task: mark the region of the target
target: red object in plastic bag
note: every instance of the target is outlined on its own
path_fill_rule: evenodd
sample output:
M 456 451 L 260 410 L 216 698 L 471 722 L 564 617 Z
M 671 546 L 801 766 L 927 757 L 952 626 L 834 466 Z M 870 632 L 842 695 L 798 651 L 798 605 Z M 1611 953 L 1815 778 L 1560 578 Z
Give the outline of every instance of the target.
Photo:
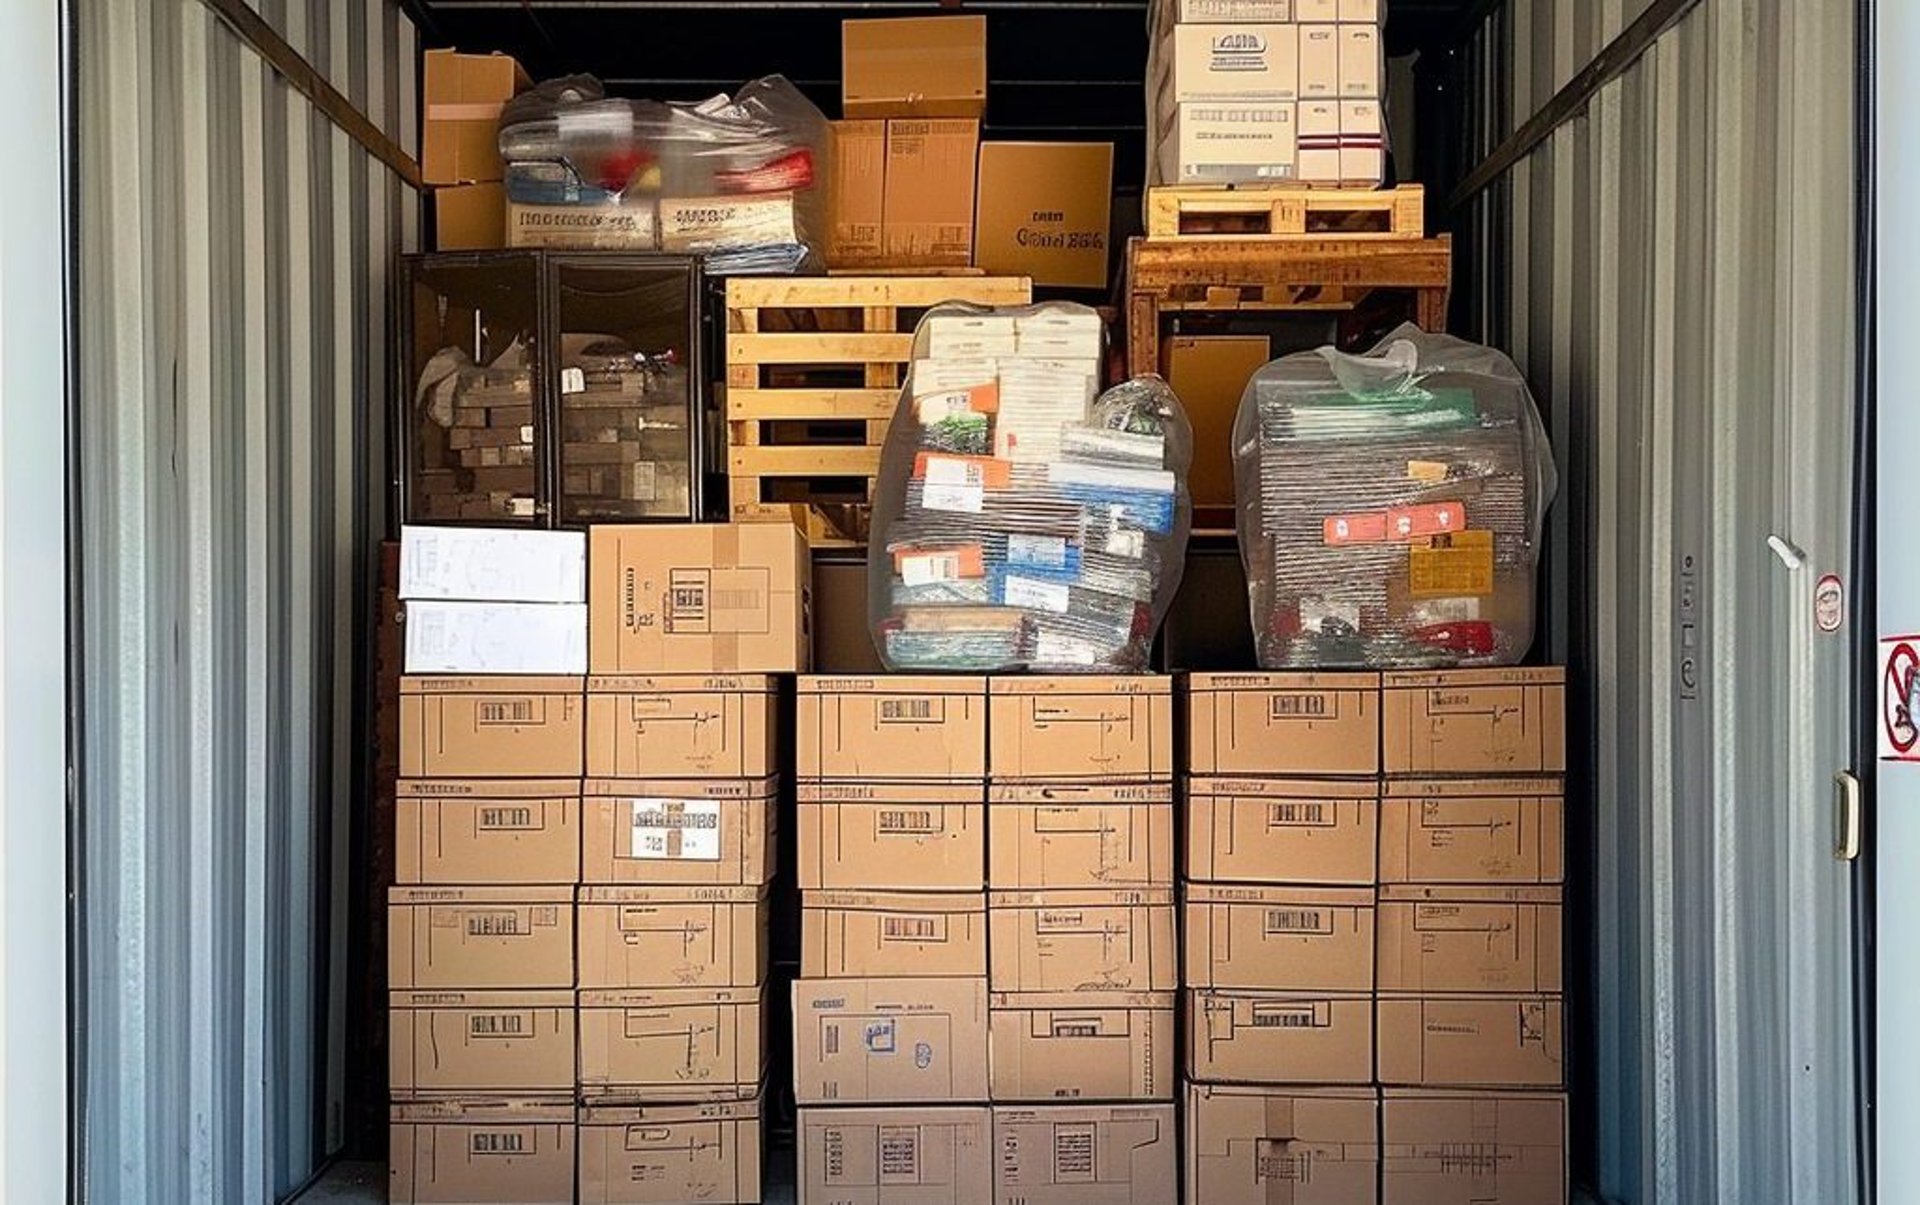
M 751 169 L 715 173 L 715 184 L 722 193 L 757 193 L 794 191 L 812 188 L 814 181 L 813 151 L 809 148 L 801 148 Z

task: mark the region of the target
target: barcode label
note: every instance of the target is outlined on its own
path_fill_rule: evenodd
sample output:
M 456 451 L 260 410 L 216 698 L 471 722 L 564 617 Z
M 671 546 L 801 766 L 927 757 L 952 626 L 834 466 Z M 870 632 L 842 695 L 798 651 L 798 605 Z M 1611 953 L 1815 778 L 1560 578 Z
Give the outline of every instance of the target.
M 521 936 L 526 932 L 519 925 L 519 914 L 512 911 L 469 912 L 466 921 L 466 934 L 471 937 Z
M 880 718 L 882 722 L 925 722 L 935 718 L 933 699 L 923 698 L 906 699 L 883 699 L 880 703 Z
M 1310 719 L 1327 718 L 1334 714 L 1335 709 L 1329 696 L 1321 693 L 1277 693 L 1269 696 L 1269 718 L 1277 720 L 1284 719 Z
M 1266 910 L 1266 933 L 1331 933 L 1331 928 L 1327 912 L 1320 909 L 1310 908 L 1280 908 Z
M 1094 1038 L 1100 1036 L 1100 1028 L 1097 1022 L 1084 1019 L 1071 1019 L 1073 1020 L 1056 1021 L 1052 1027 L 1052 1035 L 1061 1038 Z
M 938 936 L 936 921 L 930 917 L 884 917 L 882 925 L 883 938 L 890 940 L 917 941 L 934 939 Z
M 879 815 L 878 821 L 880 833 L 925 833 L 934 831 L 933 813 L 928 810 L 884 810 Z
M 469 1016 L 469 1036 L 476 1038 L 525 1036 L 528 1032 L 527 1014 L 517 1013 L 476 1013 Z
M 478 702 L 478 723 L 485 725 L 519 725 L 533 722 L 535 717 L 535 703 L 529 698 L 499 700 L 482 700 Z
M 469 1152 L 473 1155 L 519 1155 L 528 1153 L 527 1135 L 521 1131 L 490 1131 L 478 1130 L 470 1133 Z
M 1096 1139 L 1091 1127 L 1061 1127 L 1055 1130 L 1053 1147 L 1054 1181 L 1062 1184 L 1091 1183 L 1096 1172 Z
M 527 830 L 534 828 L 533 811 L 530 807 L 520 806 L 486 807 L 480 809 L 478 828 L 483 831 Z
M 1312 1151 L 1291 1153 L 1275 1140 L 1262 1138 L 1258 1140 L 1255 1174 L 1257 1182 L 1305 1183 L 1311 1180 Z
M 925 481 L 928 486 L 951 486 L 983 488 L 985 484 L 983 468 L 979 463 L 955 458 L 933 455 L 927 457 Z
M 888 1127 L 881 1129 L 878 1140 L 878 1170 L 882 1183 L 916 1184 L 920 1178 L 918 1130 L 906 1127 Z
M 647 799 L 632 801 L 631 857 L 639 859 L 718 861 L 721 857 L 720 803 L 712 801 Z
M 1286 1008 L 1258 1008 L 1254 1010 L 1251 1021 L 1253 1028 L 1298 1029 L 1309 1029 L 1317 1027 L 1318 1019 L 1311 1005 Z
M 1325 802 L 1282 802 L 1269 805 L 1269 824 L 1277 826 L 1324 826 L 1329 823 L 1328 806 Z
M 750 588 L 737 588 L 715 589 L 711 591 L 711 606 L 713 611 L 746 611 L 759 609 L 762 604 L 762 595 L 760 591 Z
M 960 576 L 960 557 L 954 553 L 929 553 L 903 557 L 901 563 L 901 577 L 907 586 L 921 586 L 958 580 Z

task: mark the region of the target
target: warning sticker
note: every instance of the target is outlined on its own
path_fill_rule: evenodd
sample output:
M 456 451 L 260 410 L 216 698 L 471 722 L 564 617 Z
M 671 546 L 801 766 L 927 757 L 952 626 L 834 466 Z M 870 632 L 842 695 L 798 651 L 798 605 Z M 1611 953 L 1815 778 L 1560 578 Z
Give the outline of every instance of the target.
M 1916 684 L 1920 681 L 1920 635 L 1882 637 L 1879 643 L 1880 711 L 1879 720 L 1879 752 L 1882 760 L 1920 761 L 1920 728 L 1916 728 L 1915 699 Z
M 1494 540 L 1492 531 L 1473 530 L 1429 537 L 1425 542 L 1410 543 L 1408 547 L 1408 572 L 1409 594 L 1416 599 L 1484 597 L 1494 592 Z
M 718 862 L 721 856 L 720 805 L 717 801 L 679 800 L 649 798 L 632 800 L 632 858 Z
M 1326 518 L 1323 523 L 1323 542 L 1329 546 L 1369 543 L 1399 542 L 1458 532 L 1464 529 L 1466 521 L 1465 506 L 1457 501 L 1399 508 L 1378 512 L 1337 515 Z

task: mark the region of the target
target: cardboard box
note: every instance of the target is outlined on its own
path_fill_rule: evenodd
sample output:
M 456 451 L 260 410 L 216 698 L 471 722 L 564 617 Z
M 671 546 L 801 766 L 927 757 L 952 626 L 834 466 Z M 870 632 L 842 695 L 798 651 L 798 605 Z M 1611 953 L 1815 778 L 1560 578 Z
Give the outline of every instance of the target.
M 986 142 L 980 146 L 978 201 L 975 225 L 975 264 L 989 273 L 1030 277 L 1035 285 L 1105 289 L 1109 278 L 1113 156 L 1112 143 Z
M 1388 673 L 1383 680 L 1382 717 L 1382 767 L 1387 775 L 1467 774 L 1471 775 L 1560 774 L 1565 772 L 1565 670 L 1511 668 L 1505 669 Z
M 400 546 L 398 594 L 402 600 L 428 599 L 536 603 L 585 603 L 586 538 L 584 532 L 448 526 L 403 525 Z
M 589 670 L 595 674 L 672 673 L 794 673 L 809 669 L 811 562 L 805 535 L 792 526 L 765 523 L 738 524 L 597 525 L 589 532 Z
M 994 993 L 990 998 L 991 1093 L 995 1103 L 1076 1099 L 1116 1101 L 1169 1099 L 1175 1089 L 1173 992 L 1109 993 L 1013 994 Z
M 586 669 L 586 607 L 578 604 L 511 603 L 419 600 L 405 604 L 405 671 L 410 674 L 579 675 Z
M 1185 1200 L 1210 1205 L 1269 1205 L 1277 1200 L 1292 1205 L 1375 1205 L 1380 1164 L 1379 1099 L 1373 1089 L 1315 1089 L 1191 1084 L 1186 1089 Z
M 666 778 L 697 777 L 763 778 L 783 768 L 778 750 L 777 686 L 772 676 L 754 675 L 597 676 L 587 679 L 586 775 L 609 778 Z
M 883 231 L 886 166 L 886 123 L 880 120 L 830 122 L 834 140 L 829 191 L 830 222 L 826 255 L 830 267 L 857 267 L 878 264 L 884 257 Z
M 995 783 L 989 790 L 992 823 L 989 827 L 988 883 L 998 889 L 1147 888 L 1171 886 L 1174 880 L 1174 810 L 1171 784 L 1051 784 Z
M 389 1201 L 396 1205 L 460 1202 L 475 1205 L 573 1205 L 575 1188 L 576 1128 L 573 1102 L 490 1100 L 394 1103 L 390 1108 Z
M 988 1100 L 987 1053 L 987 986 L 983 978 L 883 978 L 818 980 L 802 978 L 793 983 L 795 1094 L 800 1105 L 839 1102 L 864 1103 L 976 1102 Z
M 1165 6 L 1177 23 L 1286 23 L 1295 20 L 1294 0 L 1174 0 Z
M 1295 0 L 1295 13 L 1294 20 L 1304 23 L 1334 22 L 1339 19 L 1338 0 Z
M 978 1205 L 991 1199 L 993 1156 L 988 1108 L 980 1107 L 857 1108 L 802 1108 L 798 1110 L 797 1157 L 798 1202 L 802 1205 Z
M 645 198 L 617 203 L 595 204 L 529 204 L 508 201 L 506 208 L 506 245 L 510 248 L 536 248 L 653 251 L 661 241 L 659 216 L 653 201 Z
M 395 1099 L 424 1096 L 472 1096 L 554 1097 L 572 1102 L 574 1085 L 575 1017 L 573 993 L 566 989 L 534 991 L 398 991 L 390 992 L 389 1033 L 390 1092 Z
M 1380 888 L 1378 990 L 1383 993 L 1560 993 L 1562 989 L 1562 890 L 1555 886 L 1428 886 L 1394 885 Z
M 995 891 L 989 894 L 990 957 L 989 988 L 994 993 L 1042 993 L 1174 991 L 1179 985 L 1172 890 L 1160 889 L 1052 891 Z
M 775 866 L 777 834 L 776 778 L 757 779 L 693 779 L 671 780 L 587 779 L 584 784 L 582 876 L 585 883 L 729 886 L 769 883 Z
M 1379 808 L 1377 781 L 1276 778 L 1193 778 L 1187 785 L 1186 875 L 1193 880 L 1219 882 L 1311 884 L 1372 886 L 1375 882 Z
M 1177 1129 L 1173 1104 L 996 1106 L 993 1110 L 995 1151 L 994 1205 L 1170 1205 L 1178 1199 Z
M 846 890 L 979 891 L 985 884 L 986 811 L 982 784 L 834 782 L 798 784 L 798 877 L 802 890 Z
M 477 183 L 442 187 L 433 190 L 435 210 L 434 233 L 434 249 L 440 251 L 500 249 L 505 246 L 507 223 L 506 215 L 507 203 L 504 185 L 499 183 Z
M 1193 1080 L 1209 1082 L 1266 1083 L 1280 1077 L 1293 1084 L 1369 1084 L 1374 1078 L 1373 999 L 1365 994 L 1190 990 L 1186 994 L 1187 1073 Z
M 1338 0 L 1337 9 L 1337 19 L 1343 23 L 1364 21 L 1379 24 L 1383 21 L 1383 9 L 1382 0 Z
M 1301 24 L 1298 36 L 1299 58 L 1299 100 L 1338 100 L 1341 95 L 1341 48 L 1340 27 L 1335 24 Z
M 1171 678 L 1156 675 L 1016 676 L 993 677 L 989 683 L 989 774 L 994 780 L 1111 781 L 1172 777 L 1173 765 Z
M 581 888 L 577 909 L 578 983 L 581 988 L 710 987 L 750 988 L 765 981 L 768 962 L 768 904 L 764 886 L 712 887 L 597 886 Z
M 532 85 L 529 76 L 512 57 L 501 54 L 462 54 L 445 49 L 426 51 L 422 57 L 421 97 L 423 118 L 420 166 L 424 182 L 432 186 L 501 181 L 505 172 L 498 150 L 500 115 L 506 101 Z
M 592 1105 L 579 1111 L 579 1205 L 674 1205 L 696 1201 L 713 1205 L 755 1205 L 762 1200 L 764 1142 L 761 1095 L 748 1100 L 692 1104 Z
M 1557 1088 L 1564 1084 L 1565 1055 L 1563 999 L 1559 996 L 1466 996 L 1383 997 L 1377 1003 L 1378 1080 L 1389 1085 L 1451 1087 L 1459 1086 Z
M 1566 1097 L 1561 1094 L 1391 1090 L 1384 1092 L 1381 1113 L 1382 1169 L 1382 1205 L 1524 1205 L 1568 1199 Z
M 572 988 L 574 981 L 574 890 L 571 886 L 509 886 L 390 887 L 388 914 L 388 985 L 390 989 L 529 989 Z
M 1387 131 L 1380 100 L 1343 100 L 1341 104 L 1340 177 L 1343 182 L 1353 187 L 1378 187 L 1385 176 L 1385 160 L 1387 145 Z
M 578 993 L 579 1089 L 583 1097 L 614 1102 L 677 1102 L 750 1100 L 759 1093 L 767 1062 L 763 988 L 595 989 Z
M 578 778 L 582 775 L 584 730 L 583 679 L 569 676 L 517 677 L 405 677 L 400 680 L 399 772 L 402 777 L 489 778 Z
M 1342 179 L 1342 124 L 1341 101 L 1331 98 L 1301 102 L 1297 118 L 1299 179 L 1305 184 L 1338 184 Z
M 1371 777 L 1380 773 L 1379 708 L 1381 677 L 1372 673 L 1287 672 L 1283 673 L 1194 673 L 1187 678 L 1188 768 L 1191 774 Z
M 1564 786 L 1559 778 L 1529 777 L 1505 779 L 1389 780 L 1381 805 L 1379 875 L 1381 883 L 1479 883 L 1554 884 L 1564 878 Z
M 1340 71 L 1339 97 L 1344 101 L 1360 100 L 1377 101 L 1384 95 L 1384 59 L 1378 24 L 1371 22 L 1343 23 L 1338 26 Z
M 871 677 L 803 677 L 798 680 L 796 710 L 797 739 L 796 774 L 803 779 L 978 780 L 986 777 L 986 678 L 977 676 L 886 675 Z
M 1369 992 L 1374 988 L 1375 910 L 1374 891 L 1366 888 L 1306 888 L 1235 886 L 1191 883 L 1186 886 L 1184 923 L 1186 983 L 1189 987 L 1324 992 Z
M 897 119 L 887 121 L 882 237 L 885 262 L 890 266 L 967 266 L 972 263 L 977 160 L 980 142 L 980 123 L 972 119 Z
M 1173 106 L 1161 119 L 1162 141 L 1156 152 L 1160 183 L 1277 183 L 1297 178 L 1295 108 L 1294 103 L 1212 103 Z
M 1298 36 L 1300 27 L 1292 24 L 1179 24 L 1163 43 L 1167 72 L 1162 99 L 1170 92 L 1173 101 L 1180 104 L 1222 102 L 1290 102 L 1298 99 L 1300 56 Z
M 535 883 L 562 885 L 578 883 L 580 866 L 580 782 L 576 779 L 400 779 L 395 788 L 395 882 L 400 884 Z
M 801 975 L 808 978 L 984 977 L 988 970 L 988 925 L 985 893 L 808 891 L 802 901 Z
M 1272 358 L 1269 336 L 1230 336 L 1173 336 L 1162 340 L 1164 374 L 1186 411 L 1193 428 L 1194 455 L 1189 474 L 1189 489 L 1194 508 L 1230 511 L 1236 504 L 1232 460 L 1232 427 L 1242 396 L 1254 373 Z
M 931 118 L 980 118 L 986 104 L 986 17 L 978 15 L 847 20 L 842 23 L 843 78 L 842 111 L 848 119 L 908 117 Z

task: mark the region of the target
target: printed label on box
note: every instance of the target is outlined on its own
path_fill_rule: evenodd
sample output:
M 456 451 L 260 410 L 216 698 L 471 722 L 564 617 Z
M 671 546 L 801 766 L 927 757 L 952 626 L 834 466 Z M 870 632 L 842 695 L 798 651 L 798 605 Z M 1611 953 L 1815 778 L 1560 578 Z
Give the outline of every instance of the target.
M 1418 599 L 1437 598 L 1486 597 L 1494 592 L 1494 540 L 1492 531 L 1475 530 L 1429 537 L 1425 543 L 1410 543 L 1408 549 L 1408 583 L 1411 596 Z
M 935 484 L 929 481 L 923 489 L 922 503 L 923 509 L 967 513 L 980 513 L 983 508 L 984 491 L 980 486 Z
M 711 801 L 654 799 L 632 800 L 632 857 L 647 859 L 718 861 L 720 857 L 720 803 Z
M 1003 600 L 1005 605 L 1023 607 L 1057 613 L 1065 613 L 1069 610 L 1070 590 L 1067 585 L 1008 575 L 1005 581 Z

